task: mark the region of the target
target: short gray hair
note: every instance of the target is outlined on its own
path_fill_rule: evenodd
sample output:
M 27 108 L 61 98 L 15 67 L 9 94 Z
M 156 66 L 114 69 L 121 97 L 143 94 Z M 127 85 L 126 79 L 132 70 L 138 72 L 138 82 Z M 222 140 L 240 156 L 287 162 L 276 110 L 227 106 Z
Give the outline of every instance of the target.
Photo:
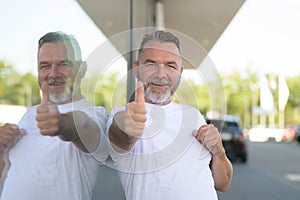
M 80 65 L 82 61 L 81 50 L 81 49 L 78 42 L 73 35 L 69 35 L 60 31 L 55 31 L 57 32 L 50 32 L 41 37 L 38 42 L 38 49 L 39 51 L 42 46 L 42 45 L 46 43 L 63 42 L 67 42 L 71 44 L 72 50 L 74 54 L 74 58 L 77 63 L 78 61 Z
M 180 43 L 179 39 L 173 34 L 169 32 L 158 30 L 149 34 L 145 34 L 141 42 L 138 52 L 138 62 L 140 62 L 140 59 L 142 51 L 143 50 L 146 43 L 150 41 L 166 42 L 170 43 L 174 43 L 178 49 L 180 57 L 181 63 L 182 61 L 182 54 L 181 50 Z

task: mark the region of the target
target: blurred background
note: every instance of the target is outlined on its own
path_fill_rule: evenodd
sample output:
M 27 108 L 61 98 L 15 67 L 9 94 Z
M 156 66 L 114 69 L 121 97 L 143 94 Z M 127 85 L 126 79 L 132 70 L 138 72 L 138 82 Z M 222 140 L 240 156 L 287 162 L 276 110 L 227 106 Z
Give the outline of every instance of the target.
M 96 55 L 97 65 L 105 65 L 99 62 L 105 55 L 101 48 L 107 47 L 115 51 L 118 59 L 109 65 L 102 66 L 102 70 L 93 73 L 95 68 L 91 67 L 87 77 L 83 81 L 82 90 L 88 99 L 97 105 L 103 106 L 109 111 L 114 105 L 121 105 L 130 100 L 134 87 L 134 79 L 129 71 L 136 54 L 127 49 L 136 49 L 143 31 L 129 31 L 144 27 L 154 27 L 173 30 L 182 34 L 201 48 L 201 55 L 192 49 L 188 42 L 183 44 L 183 53 L 194 63 L 186 63 L 186 69 L 183 74 L 183 82 L 176 94 L 176 101 L 195 106 L 210 120 L 222 119 L 223 125 L 219 128 L 224 142 L 228 143 L 228 152 L 246 153 L 246 159 L 231 158 L 234 164 L 234 176 L 231 189 L 225 193 L 219 193 L 219 199 L 300 199 L 300 146 L 297 141 L 300 141 L 300 56 L 300 26 L 300 0 L 230 0 L 226 1 L 212 0 L 189 0 L 185 1 L 175 0 L 114 0 L 110 1 L 62 0 L 24 1 L 12 0 L 8 1 L 0 0 L 0 123 L 17 123 L 27 107 L 40 103 L 40 94 L 37 82 L 37 43 L 39 38 L 49 31 L 62 31 L 76 36 L 82 48 L 83 60 L 92 61 Z M 223 97 L 219 98 L 212 95 L 211 88 L 199 70 L 207 58 L 221 81 L 216 84 L 221 87 Z M 224 125 L 237 127 L 236 131 L 230 131 L 236 129 L 227 129 Z M 221 107 L 213 105 L 220 100 Z

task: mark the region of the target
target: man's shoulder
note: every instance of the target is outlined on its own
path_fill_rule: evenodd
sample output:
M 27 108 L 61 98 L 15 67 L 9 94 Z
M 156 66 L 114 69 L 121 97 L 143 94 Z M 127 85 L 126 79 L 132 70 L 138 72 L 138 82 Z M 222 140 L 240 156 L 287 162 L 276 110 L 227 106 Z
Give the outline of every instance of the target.
M 102 106 L 98 106 L 88 101 L 84 98 L 76 102 L 73 102 L 73 109 L 76 110 L 81 110 L 92 109 L 98 112 L 105 113 L 107 112 L 105 108 Z
M 40 105 L 34 105 L 32 106 L 27 108 L 27 109 L 24 115 L 30 113 L 34 112 L 35 114 L 37 109 L 37 107 Z
M 118 112 L 120 111 L 124 111 L 125 110 L 125 106 L 116 106 L 112 108 L 110 112 L 111 115 L 113 115 Z
M 200 112 L 196 107 L 189 105 L 177 103 L 173 102 L 174 106 L 175 106 L 183 110 L 191 110 L 196 111 L 200 113 Z

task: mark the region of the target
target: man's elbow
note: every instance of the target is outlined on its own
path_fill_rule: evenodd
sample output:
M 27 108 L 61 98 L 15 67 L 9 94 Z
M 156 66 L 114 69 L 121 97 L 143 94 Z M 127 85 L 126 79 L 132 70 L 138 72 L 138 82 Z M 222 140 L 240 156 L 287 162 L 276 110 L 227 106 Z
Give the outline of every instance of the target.
M 225 192 L 229 190 L 230 186 L 230 183 L 224 183 L 226 184 L 219 185 L 215 185 L 215 189 L 221 192 Z

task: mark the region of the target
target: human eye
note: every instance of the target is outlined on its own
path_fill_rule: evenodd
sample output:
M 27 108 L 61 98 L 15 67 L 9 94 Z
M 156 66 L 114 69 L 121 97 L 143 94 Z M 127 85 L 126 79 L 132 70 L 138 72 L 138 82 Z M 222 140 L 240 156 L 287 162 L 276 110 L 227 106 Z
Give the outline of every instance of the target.
M 70 61 L 63 61 L 59 63 L 58 66 L 61 67 L 71 67 L 72 65 Z
M 177 70 L 177 65 L 175 64 L 168 64 L 166 65 L 167 69 L 172 70 Z
M 40 63 L 39 69 L 41 70 L 45 70 L 50 68 L 51 66 L 51 64 L 47 63 L 42 63 L 41 65 Z
M 145 63 L 144 66 L 149 68 L 150 67 L 155 67 L 155 63 L 149 62 L 150 63 Z
M 154 69 L 159 65 L 157 63 L 150 61 L 151 62 L 146 62 L 143 66 L 148 69 L 150 70 Z

